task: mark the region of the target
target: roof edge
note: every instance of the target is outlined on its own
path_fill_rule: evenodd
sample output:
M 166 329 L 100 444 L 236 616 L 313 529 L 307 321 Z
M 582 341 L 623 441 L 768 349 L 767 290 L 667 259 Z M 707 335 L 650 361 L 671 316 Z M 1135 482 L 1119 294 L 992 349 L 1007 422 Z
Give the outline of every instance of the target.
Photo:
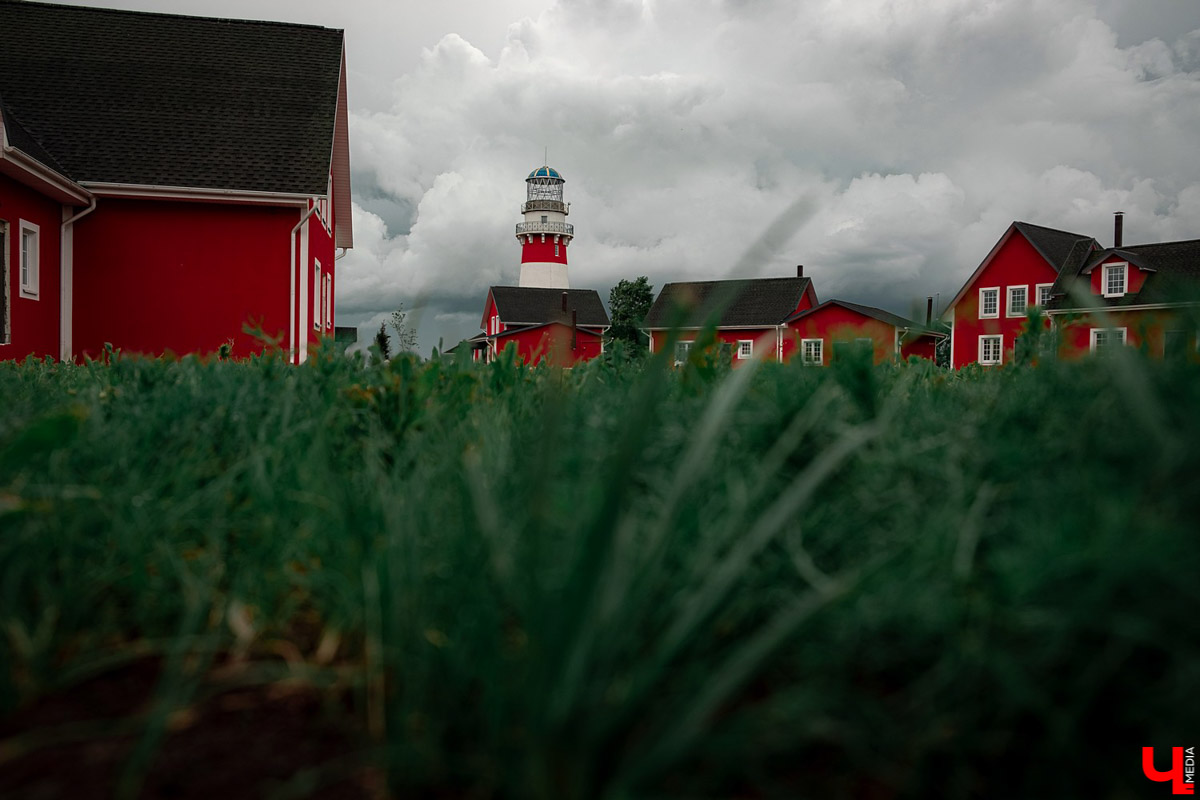
M 286 193 L 233 189 L 220 189 L 208 187 L 188 187 L 96 182 L 84 181 L 79 184 L 96 196 L 147 199 L 171 199 L 188 201 L 287 206 L 306 206 L 312 195 L 303 193 Z

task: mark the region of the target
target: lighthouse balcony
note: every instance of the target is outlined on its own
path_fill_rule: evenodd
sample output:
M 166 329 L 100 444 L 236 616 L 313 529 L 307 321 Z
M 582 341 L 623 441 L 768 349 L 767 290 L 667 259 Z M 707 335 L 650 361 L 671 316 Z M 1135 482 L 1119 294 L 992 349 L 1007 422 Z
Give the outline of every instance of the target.
M 526 213 L 536 211 L 549 211 L 561 213 L 565 215 L 569 213 L 569 205 L 561 200 L 547 199 L 530 199 L 522 205 L 521 212 Z
M 516 236 L 520 236 L 534 234 L 548 234 L 566 236 L 573 236 L 573 225 L 568 223 L 556 222 L 529 222 L 516 224 Z

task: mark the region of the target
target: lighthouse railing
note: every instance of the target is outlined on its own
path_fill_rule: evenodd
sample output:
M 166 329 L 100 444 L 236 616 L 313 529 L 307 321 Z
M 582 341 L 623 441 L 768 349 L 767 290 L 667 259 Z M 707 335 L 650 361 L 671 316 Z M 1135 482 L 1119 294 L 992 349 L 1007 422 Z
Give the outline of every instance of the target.
M 531 234 L 555 234 L 573 236 L 573 225 L 569 223 L 553 222 L 538 222 L 518 223 L 516 226 L 516 236 Z

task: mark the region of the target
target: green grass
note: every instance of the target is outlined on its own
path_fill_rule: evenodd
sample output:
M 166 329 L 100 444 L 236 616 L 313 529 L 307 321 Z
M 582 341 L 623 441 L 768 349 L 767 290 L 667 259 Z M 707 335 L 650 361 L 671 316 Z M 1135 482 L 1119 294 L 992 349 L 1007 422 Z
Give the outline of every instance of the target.
M 241 683 L 299 681 L 330 697 L 330 709 L 361 735 L 361 761 L 377 766 L 397 795 L 512 798 L 807 797 L 1137 797 L 1158 789 L 1141 777 L 1140 747 L 1190 745 L 1200 684 L 1200 587 L 1195 567 L 1200 496 L 1200 370 L 1130 359 L 948 374 L 926 364 L 818 369 L 771 365 L 731 372 L 697 361 L 675 372 L 656 360 L 559 370 L 399 360 L 382 367 L 326 356 L 297 369 L 268 358 L 239 363 L 116 358 L 110 365 L 0 364 L 0 710 L 11 714 L 130 661 L 158 659 L 152 705 L 132 719 L 136 745 L 124 761 L 115 790 L 135 797 L 178 711 L 219 690 L 231 663 Z M 44 731 L 24 731 L 0 744 L 0 761 L 37 746 Z

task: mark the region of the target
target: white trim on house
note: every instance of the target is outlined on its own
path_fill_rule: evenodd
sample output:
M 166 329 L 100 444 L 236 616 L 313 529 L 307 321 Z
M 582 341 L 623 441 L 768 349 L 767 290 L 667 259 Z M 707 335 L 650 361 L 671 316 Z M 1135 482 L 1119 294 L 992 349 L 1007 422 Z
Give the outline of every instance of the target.
M 322 297 L 323 293 L 323 280 L 321 272 L 321 265 L 318 259 L 313 258 L 313 292 L 312 303 L 313 329 L 319 331 L 323 329 L 323 321 L 322 317 L 323 309 Z
M 980 365 L 987 366 L 999 365 L 1003 363 L 1003 336 L 1000 334 L 981 334 L 978 338 L 978 356 L 977 360 Z M 988 349 L 988 344 L 995 342 L 996 354 L 994 359 L 985 359 L 985 350 Z
M 753 340 L 738 339 L 737 342 L 738 348 L 736 356 L 738 360 L 745 360 L 753 358 Z
M 1106 298 L 1121 297 L 1128 293 L 1129 277 L 1129 262 L 1112 262 L 1103 264 L 1100 287 L 1102 296 Z M 1110 274 L 1114 274 L 1120 272 L 1120 291 L 1110 291 Z
M 0 237 L 4 242 L 4 246 L 0 250 L 0 305 L 0 309 L 3 313 L 3 324 L 0 328 L 0 345 L 6 345 L 11 343 L 11 314 L 9 266 L 9 260 L 8 255 L 10 248 L 8 236 L 11 227 L 6 220 L 0 219 Z
M 1000 287 L 981 287 L 978 291 L 979 302 L 978 303 L 978 319 L 988 319 L 999 318 L 999 312 L 1000 308 L 999 295 Z M 991 313 L 985 313 L 985 293 L 994 293 L 995 299 L 995 310 Z
M 232 189 L 139 185 L 134 184 L 83 182 L 79 184 L 97 196 L 148 199 L 168 199 L 201 202 L 216 202 L 238 204 L 311 207 L 313 195 L 290 193 L 258 192 Z
M 18 280 L 19 294 L 21 298 L 35 300 L 39 299 L 41 264 L 41 247 L 40 226 L 21 218 L 18 223 L 16 245 L 18 256 Z
M 1021 285 L 1010 285 L 1006 287 L 1006 317 L 1011 318 L 1023 318 L 1027 316 L 1027 310 L 1030 304 L 1029 299 L 1028 284 Z M 1014 311 L 1014 303 L 1013 296 L 1015 291 L 1019 291 L 1023 292 L 1024 302 L 1019 312 Z

